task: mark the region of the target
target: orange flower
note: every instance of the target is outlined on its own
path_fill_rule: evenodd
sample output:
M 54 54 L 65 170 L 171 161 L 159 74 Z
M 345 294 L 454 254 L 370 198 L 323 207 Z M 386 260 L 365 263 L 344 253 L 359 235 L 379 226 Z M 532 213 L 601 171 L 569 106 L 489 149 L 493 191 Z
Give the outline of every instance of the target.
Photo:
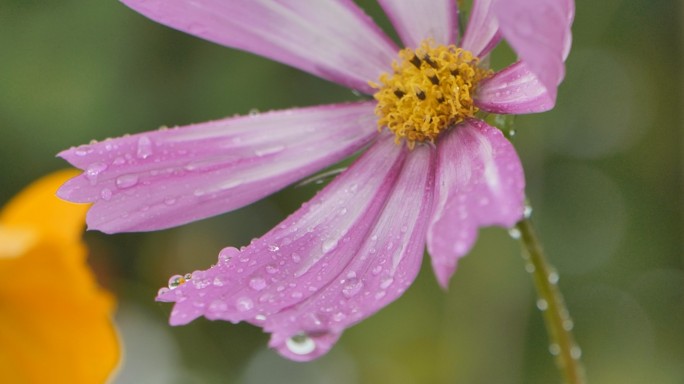
M 0 213 L 0 374 L 3 382 L 14 383 L 92 383 L 105 382 L 118 363 L 120 355 L 119 341 L 111 316 L 114 306 L 114 298 L 98 286 L 86 262 L 87 251 L 81 239 L 87 205 L 78 205 L 62 201 L 54 195 L 59 185 L 79 173 L 70 170 L 53 173 L 35 182 L 9 202 Z

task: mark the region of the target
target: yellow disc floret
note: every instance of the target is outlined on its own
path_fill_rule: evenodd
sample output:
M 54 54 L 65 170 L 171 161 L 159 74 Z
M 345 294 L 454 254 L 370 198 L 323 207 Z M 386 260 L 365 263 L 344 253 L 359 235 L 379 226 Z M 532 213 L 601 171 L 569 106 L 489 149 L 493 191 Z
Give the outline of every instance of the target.
M 396 135 L 397 142 L 406 141 L 409 147 L 413 148 L 416 142 L 434 141 L 441 132 L 475 114 L 478 110 L 473 101 L 473 94 L 479 81 L 490 75 L 491 71 L 477 67 L 479 60 L 468 51 L 454 46 L 436 46 L 427 39 L 416 49 L 405 48 L 399 52 L 399 61 L 392 64 L 393 74 L 382 74 L 379 80 L 380 84 L 370 83 L 372 87 L 379 89 L 373 96 L 378 102 L 375 111 L 379 118 L 378 125 L 381 130 L 385 126 Z

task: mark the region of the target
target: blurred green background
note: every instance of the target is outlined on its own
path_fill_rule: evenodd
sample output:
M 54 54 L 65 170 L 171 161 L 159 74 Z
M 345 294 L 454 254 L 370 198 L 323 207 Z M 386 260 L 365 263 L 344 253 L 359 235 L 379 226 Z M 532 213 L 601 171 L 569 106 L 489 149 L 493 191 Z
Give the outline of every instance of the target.
M 561 275 L 560 285 L 575 322 L 575 335 L 581 347 L 590 383 L 684 383 L 684 299 L 682 110 L 684 106 L 682 2 L 673 0 L 577 0 L 573 50 L 567 62 L 567 74 L 554 111 L 517 118 L 514 142 L 524 163 L 534 218 L 550 258 Z M 289 188 L 264 201 L 226 215 L 163 232 L 106 236 L 92 231 L 84 235 L 91 249 L 91 261 L 102 283 L 119 297 L 117 320 L 125 346 L 125 361 L 115 383 L 559 383 L 530 277 L 525 271 L 518 244 L 500 227 L 483 230 L 475 249 L 462 261 L 447 293 L 439 289 L 427 263 L 413 287 L 399 300 L 371 318 L 348 330 L 330 354 L 308 365 L 287 362 L 266 348 L 267 336 L 255 327 L 200 319 L 184 327 L 172 328 L 165 323 L 172 305 L 153 302 L 154 295 L 172 274 L 207 268 L 224 245 L 242 246 L 269 229 L 311 196 L 319 186 Z M 0 202 L 5 202 L 31 180 L 67 164 L 54 156 L 60 150 L 96 139 L 247 113 L 252 109 L 266 110 L 358 99 L 350 91 L 273 62 L 196 39 L 151 22 L 116 1 L 37 0 L 0 0 L 0 130 L 2 134 Z M 388 24 L 375 2 L 360 3 L 384 26 Z M 508 51 L 493 57 L 493 66 L 498 69 L 513 59 Z

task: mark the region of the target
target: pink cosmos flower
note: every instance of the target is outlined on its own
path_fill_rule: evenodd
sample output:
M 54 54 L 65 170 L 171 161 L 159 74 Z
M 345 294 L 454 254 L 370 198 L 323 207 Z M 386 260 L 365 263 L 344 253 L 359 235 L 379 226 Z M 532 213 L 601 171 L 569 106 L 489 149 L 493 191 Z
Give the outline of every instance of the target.
M 299 1 L 295 0 L 122 0 L 127 6 L 158 22 L 220 44 L 259 54 L 373 96 L 373 100 L 271 112 L 133 135 L 70 149 L 59 155 L 85 172 L 63 185 L 58 195 L 70 201 L 93 203 L 87 219 L 90 228 L 108 232 L 156 230 L 176 226 L 243 207 L 364 149 L 359 159 L 308 202 L 272 230 L 242 249 L 225 248 L 210 269 L 173 278 L 157 299 L 176 303 L 169 319 L 172 325 L 185 324 L 200 316 L 233 322 L 247 321 L 272 334 L 270 345 L 289 359 L 307 361 L 326 353 L 346 328 L 366 318 L 399 297 L 416 278 L 426 244 L 439 284 L 446 287 L 459 259 L 471 249 L 480 226 L 496 225 L 510 227 L 524 215 L 524 178 L 518 155 L 499 130 L 478 119 L 483 113 L 514 114 L 541 112 L 553 107 L 570 45 L 573 0 L 475 0 L 464 36 L 459 37 L 457 2 L 450 0 L 379 0 L 406 48 L 400 50 L 352 0 Z M 481 61 L 504 37 L 520 59 L 497 73 L 485 69 Z

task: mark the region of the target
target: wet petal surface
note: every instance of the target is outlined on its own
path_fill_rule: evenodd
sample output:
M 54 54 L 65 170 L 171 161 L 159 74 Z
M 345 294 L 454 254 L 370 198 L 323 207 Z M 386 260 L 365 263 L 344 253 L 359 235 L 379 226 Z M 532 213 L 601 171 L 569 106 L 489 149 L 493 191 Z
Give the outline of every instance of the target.
M 432 259 L 432 265 L 440 285 L 446 288 L 459 258 L 465 255 L 471 248 L 476 240 L 479 227 L 494 225 L 510 227 L 522 218 L 524 207 L 524 177 L 521 163 L 512 145 L 499 130 L 480 121 L 472 119 L 467 121 L 456 127 L 438 142 L 438 164 L 436 174 L 436 195 L 432 217 L 427 237 L 428 249 Z
M 272 112 L 138 134 L 78 147 L 62 152 L 60 156 L 85 172 L 66 183 L 59 191 L 59 197 L 76 202 L 95 202 L 87 216 L 88 227 L 106 232 L 143 231 L 172 227 L 236 209 L 258 200 L 314 172 L 341 160 L 363 147 L 377 134 L 372 101 Z

